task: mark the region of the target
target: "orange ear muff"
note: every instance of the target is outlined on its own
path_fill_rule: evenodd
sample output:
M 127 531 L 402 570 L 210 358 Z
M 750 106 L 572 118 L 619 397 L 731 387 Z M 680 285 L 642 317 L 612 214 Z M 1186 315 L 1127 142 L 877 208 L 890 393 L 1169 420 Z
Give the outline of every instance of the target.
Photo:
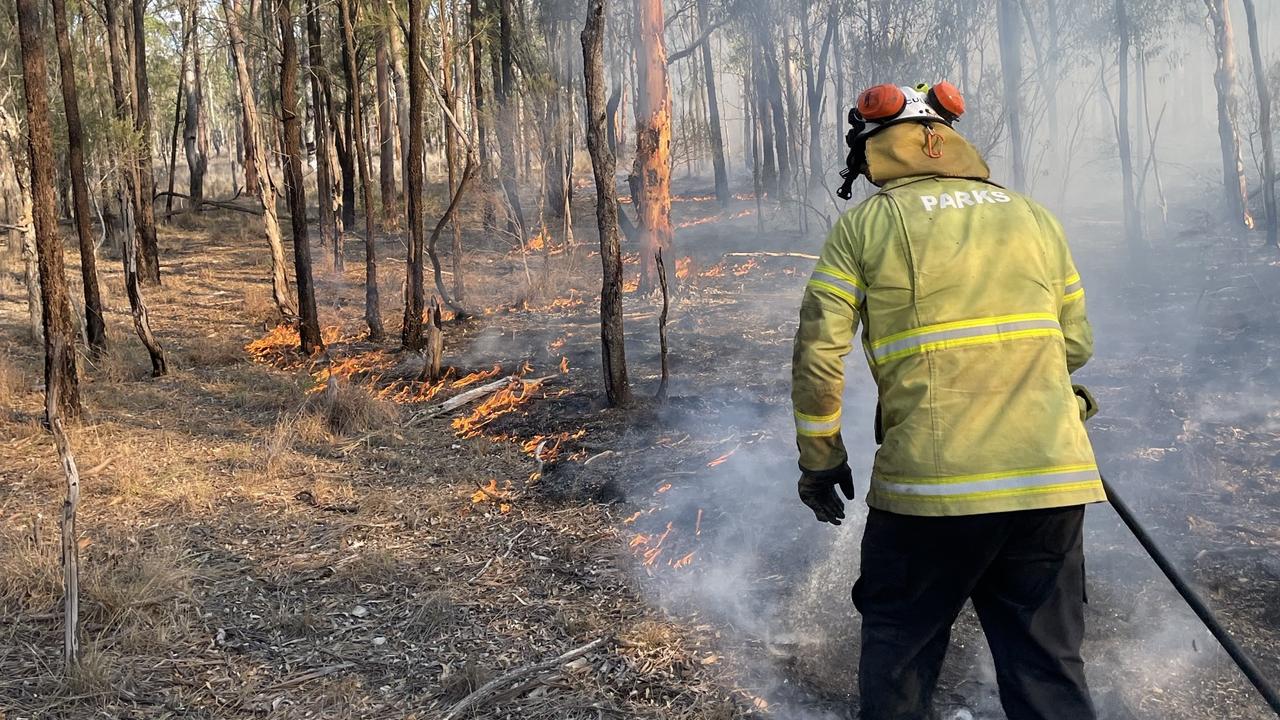
M 933 85 L 929 91 L 928 96 L 929 105 L 949 122 L 958 119 L 965 111 L 965 102 L 959 90 L 953 85 L 945 80 Z
M 864 91 L 859 97 L 857 103 L 858 112 L 868 121 L 881 121 L 890 119 L 902 112 L 906 104 L 906 97 L 900 88 L 888 83 L 874 86 Z

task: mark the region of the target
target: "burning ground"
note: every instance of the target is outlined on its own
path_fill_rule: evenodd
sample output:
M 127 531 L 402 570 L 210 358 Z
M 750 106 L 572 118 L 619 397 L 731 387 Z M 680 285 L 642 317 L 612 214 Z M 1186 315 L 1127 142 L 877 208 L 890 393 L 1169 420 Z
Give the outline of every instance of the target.
M 9 717 L 440 717 L 487 682 L 604 638 L 580 657 L 515 678 L 459 715 L 494 718 L 844 718 L 851 712 L 858 622 L 849 602 L 862 509 L 839 531 L 816 524 L 794 497 L 795 468 L 786 388 L 795 304 L 812 261 L 802 256 L 725 256 L 761 250 L 815 251 L 818 241 L 775 230 L 795 225 L 794 211 L 763 210 L 741 197 L 724 213 L 700 190 L 674 203 L 683 248 L 670 320 L 672 386 L 666 404 L 643 401 L 626 413 L 601 409 L 593 252 L 542 234 L 528 251 L 470 237 L 469 302 L 482 312 L 445 328 L 445 376 L 435 384 L 420 381 L 421 360 L 363 340 L 358 263 L 344 277 L 319 272 L 327 355 L 298 357 L 292 332 L 272 318 L 260 255 L 232 230 L 236 219 L 214 214 L 163 235 L 167 285 L 151 293 L 154 322 L 180 370 L 161 380 L 143 379 L 141 351 L 129 335 L 116 263 L 105 263 L 116 350 L 86 372 L 90 417 L 71 431 L 85 480 L 81 519 L 88 662 L 69 684 L 58 679 L 60 630 L 56 511 L 61 484 L 52 449 L 39 427 L 38 359 L 20 336 L 24 310 L 8 292 L 0 310 L 6 353 L 0 375 L 4 412 L 0 422 L 0 706 Z M 1280 677 L 1276 374 L 1280 267 L 1189 218 L 1140 279 L 1099 261 L 1120 244 L 1115 223 L 1068 218 L 1088 287 L 1100 352 L 1085 377 L 1105 406 L 1091 428 L 1105 469 L 1269 674 Z M 1107 718 L 1265 718 L 1266 711 L 1104 506 L 1089 511 L 1089 674 Z M 940 696 L 945 718 L 998 718 L 991 670 L 972 617 L 959 624 Z M 628 360 L 638 394 L 652 395 L 658 373 L 657 300 L 627 295 Z M 845 431 L 859 478 L 871 465 L 871 383 L 853 360 Z M 388 261 L 383 295 L 401 282 Z M 398 257 L 399 243 L 387 240 L 383 257 Z M 488 387 L 457 408 L 448 403 Z

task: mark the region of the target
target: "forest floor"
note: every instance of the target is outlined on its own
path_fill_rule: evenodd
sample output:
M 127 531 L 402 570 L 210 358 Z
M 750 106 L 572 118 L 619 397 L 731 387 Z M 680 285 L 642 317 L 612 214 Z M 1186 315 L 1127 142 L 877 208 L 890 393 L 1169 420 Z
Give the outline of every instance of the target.
M 251 216 L 211 211 L 160 228 L 164 285 L 146 290 L 154 327 L 171 358 L 172 374 L 155 380 L 129 324 L 117 260 L 102 261 L 113 350 L 105 359 L 81 364 L 86 417 L 68 428 L 84 481 L 80 517 L 85 658 L 77 674 L 62 678 L 58 511 L 63 486 L 52 445 L 41 427 L 40 354 L 29 338 L 20 276 L 12 263 L 0 280 L 0 717 L 439 718 L 488 681 L 602 639 L 582 656 L 525 673 L 456 715 L 480 718 L 848 718 L 854 710 L 857 618 L 849 601 L 863 504 L 840 530 L 817 524 L 796 499 L 787 380 L 795 309 L 811 261 L 798 257 L 733 257 L 726 252 L 816 251 L 821 237 L 800 233 L 794 210 L 766 209 L 760 234 L 753 202 L 739 198 L 722 213 L 695 183 L 674 204 L 681 283 L 671 299 L 669 399 L 657 403 L 659 299 L 630 292 L 625 299 L 629 368 L 639 402 L 627 412 L 605 409 L 600 381 L 595 237 L 589 187 L 574 208 L 579 246 L 523 255 L 497 234 L 465 233 L 468 321 L 445 323 L 444 382 L 417 383 L 420 358 L 397 352 L 404 248 L 397 234 L 380 242 L 382 302 L 389 341 L 364 340 L 362 245 L 352 237 L 340 275 L 313 249 L 327 356 L 303 359 L 273 317 L 267 256 Z M 1280 678 L 1280 289 L 1280 262 L 1188 215 L 1160 241 L 1140 275 L 1119 259 L 1119 225 L 1106 217 L 1065 217 L 1086 282 L 1100 353 L 1083 374 L 1104 406 L 1090 428 L 1107 473 L 1271 676 Z M 1105 718 L 1263 718 L 1271 716 L 1105 506 L 1089 511 L 1089 674 Z M 968 612 L 958 625 L 939 697 L 944 719 L 999 718 L 990 659 Z M 857 360 L 851 362 L 846 435 L 857 477 L 865 478 L 871 460 L 871 384 Z M 449 397 L 509 375 L 520 376 L 495 395 L 438 417 L 427 409 Z

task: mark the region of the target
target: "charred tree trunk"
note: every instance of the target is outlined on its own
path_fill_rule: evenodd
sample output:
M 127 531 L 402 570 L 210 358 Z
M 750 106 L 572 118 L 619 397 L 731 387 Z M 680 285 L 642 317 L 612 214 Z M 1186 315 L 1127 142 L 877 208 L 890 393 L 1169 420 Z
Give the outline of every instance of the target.
M 75 331 L 72 321 L 64 268 L 62 243 L 58 233 L 56 202 L 56 169 L 47 88 L 47 71 L 44 48 L 44 29 L 37 0 L 16 0 L 16 10 L 22 61 L 24 91 L 27 113 L 30 183 L 33 202 L 33 217 L 40 281 L 45 358 L 44 367 L 45 387 L 56 396 L 48 406 L 65 416 L 77 416 L 81 412 L 75 353 Z
M 339 0 L 339 10 L 344 42 L 343 60 L 346 67 L 347 92 L 353 130 L 352 138 L 358 163 L 364 213 L 366 274 L 365 279 L 365 318 L 371 340 L 380 341 L 384 335 L 380 307 L 376 255 L 376 230 L 373 217 L 374 213 L 371 193 L 370 162 L 365 141 L 359 90 L 360 86 L 355 54 L 354 21 L 350 0 Z
M 614 151 L 609 147 L 607 126 L 608 118 L 604 88 L 605 83 L 603 54 L 605 23 L 605 0 L 591 0 L 588 9 L 586 23 L 581 36 L 584 62 L 584 87 L 586 102 L 586 140 L 593 167 L 597 199 L 596 210 L 602 268 L 601 313 L 601 336 L 603 371 L 607 401 L 612 406 L 626 405 L 631 399 L 625 358 L 623 325 L 622 276 L 623 270 L 618 232 L 618 212 L 615 194 L 616 170 Z
M 375 57 L 376 93 L 378 108 L 378 131 L 381 210 L 384 224 L 396 224 L 398 213 L 395 179 L 395 139 L 393 117 L 390 95 L 390 67 L 388 53 L 388 47 L 390 30 L 385 24 L 379 28 Z
M 636 0 L 637 74 L 636 103 L 636 151 L 633 174 L 636 178 L 639 190 L 638 207 L 641 237 L 640 250 L 642 269 L 640 289 L 645 292 L 656 287 L 654 259 L 659 249 L 670 252 L 674 235 L 670 218 L 671 98 L 667 71 L 662 0 Z
M 117 169 L 120 175 L 118 192 L 121 229 L 124 282 L 136 332 L 150 354 L 153 376 L 161 376 L 167 373 L 167 362 L 162 349 L 151 330 L 148 311 L 141 290 L 140 265 L 141 261 L 140 236 L 136 226 L 136 211 L 140 190 L 137 169 L 138 160 L 132 156 L 123 160 Z M 123 124 L 133 125 L 133 111 L 127 89 L 131 82 L 128 69 L 129 59 L 126 52 L 124 38 L 124 24 L 114 0 L 108 0 L 104 5 L 106 9 L 106 21 L 113 96 L 116 118 Z
M 402 331 L 402 344 L 406 349 L 420 351 L 423 346 L 423 316 L 425 305 L 423 285 L 424 275 L 423 268 L 425 240 L 423 197 L 423 132 L 422 121 L 427 92 L 425 74 L 426 70 L 421 61 L 423 46 L 424 0 L 408 0 L 409 117 L 409 136 L 405 166 L 407 171 L 405 183 L 408 230 L 408 241 L 406 273 L 406 293 Z
M 999 44 L 1004 103 L 1006 109 L 1010 143 L 1012 186 L 1018 190 L 1026 190 L 1025 149 L 1025 140 L 1023 135 L 1020 87 L 1022 76 L 1021 48 L 1022 44 L 1021 22 L 1015 0 L 999 0 L 997 12 Z
M 160 284 L 160 270 L 158 256 L 158 245 L 154 213 L 155 186 L 151 147 L 151 117 L 146 56 L 144 12 L 147 0 L 132 0 L 134 85 L 136 101 L 135 128 L 139 136 L 138 189 L 138 203 L 135 219 L 139 241 L 141 280 L 147 284 Z
M 481 177 L 487 185 L 492 176 L 492 163 L 489 145 L 489 121 L 483 79 L 483 45 L 481 41 L 481 28 L 483 21 L 480 8 L 480 0 L 469 0 L 469 24 L 468 29 L 470 37 L 473 113 L 475 121 L 477 146 Z
M 1132 261 L 1136 263 L 1141 261 L 1145 244 L 1142 223 L 1141 211 L 1136 200 L 1135 183 L 1129 124 L 1129 61 L 1131 34 L 1125 0 L 1116 0 L 1115 6 L 1117 29 L 1119 40 L 1117 55 L 1119 74 L 1117 132 L 1117 141 L 1123 179 L 1123 205 L 1127 243 Z
M 1266 214 L 1265 220 L 1268 246 L 1280 247 L 1280 214 L 1277 209 L 1275 151 L 1271 119 L 1272 101 L 1259 38 L 1254 0 L 1243 0 L 1246 15 L 1255 83 L 1259 102 L 1259 127 L 1263 151 L 1262 184 L 1263 201 Z
M 1204 0 L 1214 32 L 1214 48 L 1217 62 L 1214 77 L 1217 94 L 1217 115 L 1226 208 L 1233 222 L 1242 222 L 1245 227 L 1253 227 L 1253 221 L 1248 210 L 1248 192 L 1237 124 L 1236 67 L 1233 31 L 1228 0 Z
M 809 117 L 809 173 L 808 192 L 813 194 L 822 184 L 825 165 L 822 140 L 822 125 L 824 96 L 828 64 L 829 52 L 838 19 L 838 4 L 833 2 L 827 20 L 826 29 L 817 58 L 807 57 L 804 69 L 806 85 L 806 95 Z M 808 33 L 804 32 L 801 37 L 807 54 L 811 53 L 811 44 Z
M 313 109 L 313 130 L 316 148 L 316 180 L 318 200 L 318 221 L 321 239 L 320 246 L 331 250 L 332 265 L 335 272 L 340 273 L 344 270 L 341 236 L 338 228 L 334 204 L 334 187 L 332 173 L 332 141 L 329 121 L 332 115 L 332 107 L 328 100 L 331 96 L 328 90 L 330 81 L 328 69 L 324 62 L 322 47 L 321 25 L 317 0 L 307 0 L 308 55 L 311 67 L 310 85 Z
M 507 228 L 523 243 L 526 233 L 526 224 L 519 196 L 517 172 L 518 162 L 515 143 L 515 134 L 517 127 L 517 115 L 512 96 L 515 90 L 513 37 L 510 0 L 496 0 L 499 11 L 498 51 L 492 55 L 495 66 L 495 102 L 498 113 L 496 125 L 501 166 L 500 177 L 502 187 L 512 215 Z
M 193 11 L 191 20 L 193 29 L 191 53 L 192 61 L 183 75 L 184 92 L 186 99 L 186 110 L 183 134 L 184 142 L 184 150 L 189 170 L 189 210 L 199 211 L 203 200 L 204 178 L 207 166 L 207 160 L 199 141 L 199 134 L 203 102 L 200 52 L 199 47 L 198 12 Z
M 309 356 L 323 349 L 312 279 L 302 155 L 302 138 L 297 91 L 299 62 L 291 6 L 292 0 L 278 0 L 276 13 L 281 41 L 282 61 L 280 73 L 280 93 L 285 161 L 285 181 L 291 217 L 299 314 L 298 327 L 301 351 Z
M 709 38 L 701 44 L 700 51 L 706 88 L 709 138 L 711 149 L 716 197 L 722 207 L 728 206 L 730 193 L 724 154 L 724 145 L 722 133 L 716 79 L 710 40 Z M 710 27 L 707 8 L 708 0 L 696 0 L 696 8 L 699 28 L 704 32 Z
M 243 119 L 246 167 L 253 167 L 252 173 L 246 168 L 246 177 L 252 177 L 256 183 L 248 189 L 256 193 L 263 211 L 264 231 L 271 255 L 273 300 L 285 319 L 293 318 L 297 313 L 289 290 L 281 229 L 278 218 L 276 189 L 270 178 L 265 146 L 263 142 L 244 39 L 240 26 L 239 0 L 221 0 L 227 23 L 229 44 L 235 71 Z
M 342 107 L 341 128 L 337 123 L 338 118 L 334 117 L 334 130 L 335 146 L 341 177 L 341 217 L 344 230 L 350 230 L 356 226 L 356 186 L 357 169 L 356 158 L 353 146 L 354 124 L 352 101 L 349 95 Z M 346 62 L 346 47 L 344 41 L 342 45 L 344 75 Z
M 106 351 L 108 343 L 103 315 L 103 307 L 97 272 L 95 244 L 90 221 L 91 214 L 83 153 L 82 125 L 78 101 L 78 92 L 75 74 L 75 62 L 69 40 L 65 6 L 65 0 L 53 0 L 52 5 L 60 68 L 61 91 L 64 102 L 68 141 L 68 162 L 73 198 L 75 222 L 79 245 L 84 301 L 86 337 L 92 357 L 99 357 Z

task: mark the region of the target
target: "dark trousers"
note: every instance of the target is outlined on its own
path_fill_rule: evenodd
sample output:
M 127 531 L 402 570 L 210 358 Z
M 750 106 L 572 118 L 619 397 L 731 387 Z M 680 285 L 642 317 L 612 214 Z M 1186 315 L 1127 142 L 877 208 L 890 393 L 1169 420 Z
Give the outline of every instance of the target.
M 1010 720 L 1094 720 L 1095 714 L 1086 683 L 1080 649 L 1083 636 L 1084 564 L 1082 541 L 1083 506 L 954 517 L 915 517 L 871 509 L 862 541 L 861 574 L 853 590 L 854 603 L 863 618 L 859 680 L 862 720 L 931 720 L 932 698 L 949 641 L 951 628 L 966 600 L 971 598 L 993 654 L 1002 705 Z

